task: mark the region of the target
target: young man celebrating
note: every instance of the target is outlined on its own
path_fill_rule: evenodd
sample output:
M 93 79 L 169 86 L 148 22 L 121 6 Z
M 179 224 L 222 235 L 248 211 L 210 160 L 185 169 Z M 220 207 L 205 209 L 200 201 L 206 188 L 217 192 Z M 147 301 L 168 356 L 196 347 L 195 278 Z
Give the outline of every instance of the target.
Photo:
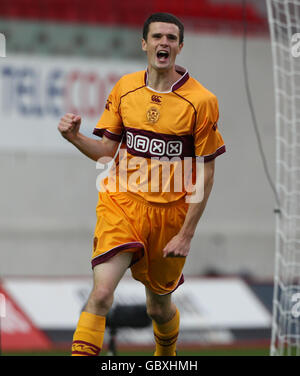
M 86 306 L 80 316 L 73 340 L 72 355 L 98 355 L 102 347 L 105 329 L 105 319 L 113 303 L 114 291 L 129 266 L 133 277 L 145 284 L 147 312 L 152 319 L 156 347 L 154 355 L 159 356 L 176 355 L 176 344 L 179 331 L 179 312 L 171 299 L 172 293 L 183 281 L 182 271 L 197 224 L 203 212 L 213 185 L 215 157 L 225 152 L 225 145 L 217 127 L 218 115 L 218 105 L 216 97 L 188 74 L 187 70 L 174 64 L 183 46 L 183 25 L 175 16 L 164 13 L 155 13 L 146 20 L 143 31 L 142 48 L 147 54 L 148 70 L 125 75 L 119 80 L 110 94 L 104 111 L 94 131 L 102 140 L 96 140 L 85 136 L 79 132 L 81 120 L 79 115 L 67 114 L 61 119 L 58 128 L 62 135 L 88 157 L 96 161 L 102 157 L 114 157 L 120 142 L 124 141 L 118 153 L 114 171 L 115 185 L 103 185 L 99 195 L 92 261 L 94 284 Z M 174 165 L 170 166 L 167 181 L 169 189 L 164 189 L 162 167 L 174 158 L 182 164 L 184 159 L 191 158 L 195 161 L 199 157 L 204 161 L 203 196 L 201 201 L 187 203 L 188 193 L 186 189 L 174 190 L 174 182 L 182 170 L 175 170 Z M 121 152 L 126 153 L 125 172 L 124 180 L 124 162 L 120 159 Z M 128 183 L 138 180 L 142 189 L 134 189 L 135 185 Z M 160 181 L 152 190 L 154 177 Z M 143 165 L 143 173 L 138 173 Z

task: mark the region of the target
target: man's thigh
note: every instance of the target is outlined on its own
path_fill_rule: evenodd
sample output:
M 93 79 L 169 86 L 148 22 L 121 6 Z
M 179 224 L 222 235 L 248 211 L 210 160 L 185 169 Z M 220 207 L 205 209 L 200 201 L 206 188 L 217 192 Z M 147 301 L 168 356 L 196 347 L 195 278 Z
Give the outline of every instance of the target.
M 133 254 L 132 252 L 123 252 L 125 253 L 120 253 L 112 257 L 108 260 L 100 264 L 96 265 L 93 269 L 94 287 L 99 286 L 104 286 L 108 288 L 113 291 L 114 291 L 123 276 L 128 268 L 130 266 Z

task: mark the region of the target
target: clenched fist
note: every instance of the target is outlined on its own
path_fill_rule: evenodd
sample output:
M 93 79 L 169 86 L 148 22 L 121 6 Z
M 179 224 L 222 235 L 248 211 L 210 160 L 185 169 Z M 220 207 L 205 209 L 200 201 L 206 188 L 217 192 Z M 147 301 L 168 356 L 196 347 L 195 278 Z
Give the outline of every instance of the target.
M 81 122 L 81 118 L 79 115 L 75 115 L 70 113 L 66 113 L 61 119 L 58 126 L 58 129 L 62 136 L 69 141 L 72 141 L 77 135 L 78 134 Z

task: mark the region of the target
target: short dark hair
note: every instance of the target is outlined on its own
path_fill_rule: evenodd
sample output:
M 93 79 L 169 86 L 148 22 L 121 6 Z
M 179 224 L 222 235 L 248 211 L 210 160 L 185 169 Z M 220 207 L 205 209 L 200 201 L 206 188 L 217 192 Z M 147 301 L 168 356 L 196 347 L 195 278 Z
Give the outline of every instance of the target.
M 154 22 L 162 22 L 174 24 L 178 26 L 179 30 L 179 43 L 180 45 L 183 41 L 184 37 L 184 27 L 181 21 L 175 16 L 171 14 L 167 13 L 155 13 L 151 15 L 150 15 L 146 21 L 145 22 L 143 28 L 143 39 L 147 41 L 147 38 L 149 30 L 149 25 Z

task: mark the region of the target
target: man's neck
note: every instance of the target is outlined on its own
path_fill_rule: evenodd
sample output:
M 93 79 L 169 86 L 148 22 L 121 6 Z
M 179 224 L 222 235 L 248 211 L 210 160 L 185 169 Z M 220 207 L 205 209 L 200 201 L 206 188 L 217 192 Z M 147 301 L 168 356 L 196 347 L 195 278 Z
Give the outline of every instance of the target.
M 175 66 L 172 70 L 166 71 L 158 71 L 154 68 L 148 67 L 148 78 L 147 85 L 151 88 L 157 91 L 161 92 L 165 92 L 170 91 L 173 84 L 177 81 L 178 81 L 181 76 L 175 69 Z

